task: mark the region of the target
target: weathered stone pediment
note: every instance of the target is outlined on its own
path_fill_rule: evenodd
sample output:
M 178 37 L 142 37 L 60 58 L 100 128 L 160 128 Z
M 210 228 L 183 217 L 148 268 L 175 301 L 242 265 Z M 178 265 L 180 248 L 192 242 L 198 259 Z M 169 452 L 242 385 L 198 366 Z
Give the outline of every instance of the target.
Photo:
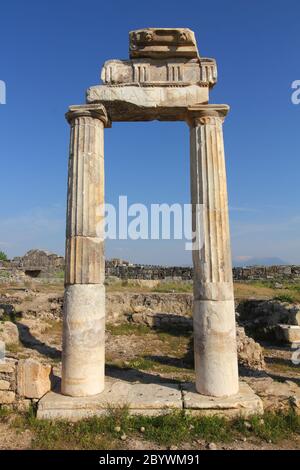
M 112 121 L 167 120 L 185 120 L 188 107 L 209 103 L 209 91 L 215 84 L 217 80 L 217 69 L 215 60 L 211 58 L 200 58 L 198 52 L 194 34 L 191 30 L 184 28 L 173 29 L 169 28 L 148 28 L 129 32 L 130 46 L 130 60 L 107 60 L 102 68 L 101 77 L 103 84 L 91 87 L 87 90 L 87 103 L 101 103 L 105 106 Z

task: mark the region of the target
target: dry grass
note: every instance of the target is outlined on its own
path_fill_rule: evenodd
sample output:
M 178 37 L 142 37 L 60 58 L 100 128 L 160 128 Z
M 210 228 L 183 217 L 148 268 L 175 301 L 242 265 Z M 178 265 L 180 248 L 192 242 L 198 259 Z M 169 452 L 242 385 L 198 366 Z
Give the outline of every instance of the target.
M 295 283 L 283 281 L 281 289 L 275 288 L 275 280 L 267 280 L 265 281 L 234 282 L 234 289 L 236 300 L 243 300 L 251 298 L 265 300 L 276 298 L 283 301 L 300 303 L 300 283 Z M 148 285 L 146 281 L 141 283 L 137 280 L 118 280 L 110 284 L 106 285 L 106 292 L 125 292 L 148 293 L 188 293 L 192 294 L 193 289 L 192 284 L 184 281 L 179 281 L 173 282 L 161 281 L 154 286 Z M 23 288 L 27 288 L 36 292 L 51 294 L 62 296 L 64 291 L 64 287 L 62 282 L 52 283 L 30 281 L 28 285 L 24 286 L 10 283 L 3 285 L 0 284 L 0 295 L 7 293 L 13 296 L 14 292 Z
M 234 283 L 234 287 L 235 297 L 238 300 L 244 300 L 252 298 L 265 300 L 270 299 L 276 299 L 287 302 L 300 302 L 300 285 L 296 283 L 283 283 L 281 289 L 275 288 L 274 282 L 266 281 L 250 281 L 252 282 L 242 283 L 238 282 Z

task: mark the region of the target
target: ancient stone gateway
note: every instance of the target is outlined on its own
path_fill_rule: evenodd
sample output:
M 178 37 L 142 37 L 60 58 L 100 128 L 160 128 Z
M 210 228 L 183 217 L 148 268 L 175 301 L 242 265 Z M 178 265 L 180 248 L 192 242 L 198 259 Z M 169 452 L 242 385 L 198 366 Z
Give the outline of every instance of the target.
M 71 397 L 87 397 L 104 393 L 104 362 L 105 302 L 103 232 L 103 213 L 99 208 L 104 204 L 104 153 L 103 149 L 104 129 L 117 121 L 186 121 L 190 128 L 192 223 L 198 237 L 202 231 L 202 243 L 193 253 L 194 275 L 194 323 L 196 391 L 203 396 L 218 397 L 239 397 L 233 402 L 243 402 L 243 397 L 238 395 L 239 387 L 228 211 L 225 165 L 222 125 L 229 108 L 225 105 L 208 104 L 210 88 L 214 86 L 218 78 L 215 59 L 200 57 L 193 32 L 188 29 L 160 29 L 150 28 L 130 32 L 130 60 L 109 60 L 104 65 L 101 76 L 104 84 L 91 87 L 87 92 L 87 104 L 70 107 L 66 116 L 71 127 L 66 244 L 65 304 L 63 342 L 62 394 Z M 251 407 L 257 411 L 260 407 L 259 398 L 251 398 Z M 40 415 L 46 417 L 51 415 L 47 406 L 44 402 L 44 411 Z M 210 407 L 207 400 L 203 407 Z M 60 410 L 67 405 L 58 405 Z M 200 205 L 204 211 L 197 210 Z M 66 404 L 67 396 L 62 398 Z
M 99 232 L 101 221 L 100 205 L 104 203 L 104 128 L 114 121 L 185 120 L 190 126 L 191 172 L 191 192 L 193 207 L 199 204 L 204 206 L 203 220 L 198 221 L 197 209 L 193 210 L 193 230 L 199 230 L 198 223 L 203 224 L 204 240 L 203 247 L 193 252 L 194 275 L 194 320 L 196 387 L 199 393 L 215 396 L 228 396 L 238 393 L 238 376 L 232 276 L 222 124 L 229 108 L 225 105 L 208 105 L 210 88 L 216 83 L 217 75 L 215 59 L 200 58 L 193 32 L 187 29 L 146 29 L 130 32 L 130 60 L 110 60 L 105 63 L 101 75 L 104 84 L 89 88 L 87 94 L 87 105 L 71 106 L 67 118 L 71 126 L 71 141 L 69 169 L 66 254 L 65 324 L 64 329 L 62 393 L 73 396 L 94 395 L 104 390 L 104 342 L 105 320 L 104 263 L 103 238 Z

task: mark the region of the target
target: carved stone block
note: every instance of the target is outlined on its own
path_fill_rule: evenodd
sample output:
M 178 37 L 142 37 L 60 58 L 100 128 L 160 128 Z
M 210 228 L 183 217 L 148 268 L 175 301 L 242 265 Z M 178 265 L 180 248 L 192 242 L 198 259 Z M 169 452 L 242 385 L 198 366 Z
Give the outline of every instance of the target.
M 175 59 L 161 59 L 157 60 L 149 59 L 117 60 L 110 60 L 105 62 L 101 74 L 101 79 L 106 85 L 137 84 L 148 86 L 168 86 L 172 85 L 181 86 L 187 86 L 193 84 L 197 84 L 201 86 L 213 87 L 217 80 L 217 69 L 215 60 L 211 58 L 191 59 L 173 58 Z
M 132 31 L 129 34 L 130 45 L 129 52 L 131 58 L 142 57 L 150 57 L 154 58 L 169 57 L 198 57 L 198 52 L 194 32 L 187 28 L 148 28 Z

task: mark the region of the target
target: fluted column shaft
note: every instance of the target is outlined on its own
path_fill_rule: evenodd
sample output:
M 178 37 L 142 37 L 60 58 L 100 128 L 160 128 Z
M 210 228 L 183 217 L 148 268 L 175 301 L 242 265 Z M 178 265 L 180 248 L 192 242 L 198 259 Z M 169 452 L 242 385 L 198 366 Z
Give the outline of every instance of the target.
M 105 269 L 103 227 L 104 193 L 104 149 L 103 140 L 104 128 L 108 120 L 105 110 L 101 105 L 93 106 L 72 106 L 66 116 L 71 128 L 69 167 L 66 236 L 66 260 L 63 339 L 62 376 L 62 393 L 73 396 L 85 396 L 100 393 L 104 388 L 104 372 L 105 358 L 104 354 L 105 318 L 105 291 L 104 284 Z
M 222 125 L 229 108 L 224 105 L 204 105 L 191 108 L 189 112 L 191 164 L 192 228 L 196 236 L 193 251 L 194 279 L 194 311 L 193 309 L 196 388 L 200 394 L 215 396 L 230 396 L 238 392 L 238 374 L 235 317 L 229 225 L 226 174 Z

